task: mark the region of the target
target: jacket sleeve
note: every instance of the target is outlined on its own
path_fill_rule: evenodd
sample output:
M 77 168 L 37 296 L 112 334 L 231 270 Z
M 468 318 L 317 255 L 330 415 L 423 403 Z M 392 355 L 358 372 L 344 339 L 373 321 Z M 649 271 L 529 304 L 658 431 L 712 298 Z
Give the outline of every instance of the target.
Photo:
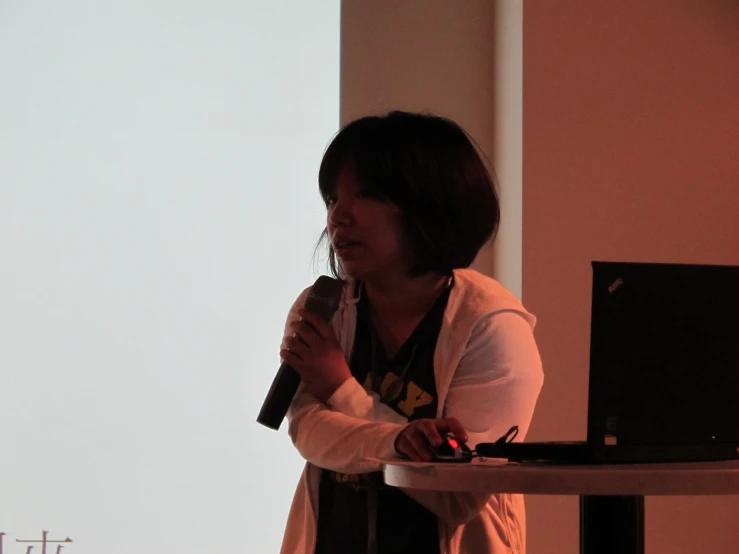
M 289 435 L 300 454 L 309 462 L 319 467 L 345 473 L 363 473 L 381 470 L 380 464 L 368 462 L 365 458 L 388 459 L 395 457 L 394 443 L 397 436 L 407 422 L 390 408 L 368 394 L 355 379 L 351 378 L 344 383 L 324 405 L 301 385 L 288 411 Z M 289 335 L 289 325 L 298 318 L 297 309 L 304 306 L 309 289 L 306 289 L 294 303 L 288 315 L 282 345 L 284 349 Z
M 288 412 L 289 426 L 289 433 L 296 448 L 307 461 L 322 468 L 345 473 L 365 473 L 381 470 L 381 464 L 367 461 L 366 458 L 373 458 L 382 460 L 391 459 L 396 456 L 394 448 L 395 439 L 406 424 L 371 421 L 354 417 L 331 409 L 301 387 Z
M 503 311 L 487 315 L 477 323 L 452 380 L 445 404 L 444 417 L 456 417 L 468 433 L 468 443 L 471 447 L 484 442 L 494 442 L 516 424 L 520 429 L 515 441 L 522 441 L 526 435 L 543 382 L 542 364 L 530 324 L 519 312 Z M 414 489 L 403 489 L 405 493 L 424 505 L 446 523 L 455 526 L 468 522 L 481 512 L 492 494 L 425 491 Z
M 398 423 L 408 423 L 406 418 L 381 401 L 378 394 L 374 392 L 368 392 L 353 376 L 342 384 L 327 401 L 328 406 L 333 410 L 365 420 Z

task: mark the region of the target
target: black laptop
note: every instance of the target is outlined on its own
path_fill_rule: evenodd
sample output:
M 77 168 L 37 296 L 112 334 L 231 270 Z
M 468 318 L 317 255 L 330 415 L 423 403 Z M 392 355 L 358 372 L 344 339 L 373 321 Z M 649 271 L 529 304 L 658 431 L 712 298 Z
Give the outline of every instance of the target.
M 736 459 L 739 442 L 739 361 L 738 357 L 739 269 L 735 266 L 618 262 L 592 262 L 593 272 L 587 442 L 498 443 L 476 446 L 481 456 L 506 458 L 517 461 L 547 461 L 565 463 L 634 463 L 702 461 Z

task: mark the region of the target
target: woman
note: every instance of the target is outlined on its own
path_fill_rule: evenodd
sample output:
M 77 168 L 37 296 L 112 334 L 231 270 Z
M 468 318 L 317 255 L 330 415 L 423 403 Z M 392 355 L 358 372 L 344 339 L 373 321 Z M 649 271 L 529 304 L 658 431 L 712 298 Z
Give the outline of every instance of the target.
M 516 424 L 519 428 L 518 440 L 524 439 L 543 380 L 541 363 L 533 335 L 535 319 L 501 284 L 468 268 L 481 248 L 496 232 L 499 221 L 499 206 L 493 183 L 472 142 L 459 126 L 445 118 L 394 111 L 383 117 L 365 117 L 341 129 L 326 151 L 319 172 L 319 188 L 328 209 L 326 230 L 332 272 L 345 283 L 341 305 L 329 325 L 302 309 L 307 290 L 297 299 L 288 317 L 280 356 L 301 374 L 302 384 L 289 410 L 289 434 L 307 463 L 290 511 L 282 549 L 285 554 L 431 553 L 436 554 L 525 552 L 524 506 L 521 495 L 402 490 L 383 486 L 379 466 L 366 458 L 387 459 L 401 455 L 416 461 L 431 461 L 431 450 L 448 432 L 472 445 L 494 441 Z

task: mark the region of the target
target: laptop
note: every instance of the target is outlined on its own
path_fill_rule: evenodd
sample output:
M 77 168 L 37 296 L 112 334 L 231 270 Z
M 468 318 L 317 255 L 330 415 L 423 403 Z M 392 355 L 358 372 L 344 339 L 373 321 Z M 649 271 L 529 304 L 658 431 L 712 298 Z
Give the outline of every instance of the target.
M 506 458 L 516 461 L 541 461 L 596 464 L 615 463 L 681 462 L 737 459 L 739 440 L 739 361 L 738 356 L 739 268 L 735 266 L 593 261 L 590 360 L 586 441 L 517 443 L 500 441 L 475 447 L 480 456 Z

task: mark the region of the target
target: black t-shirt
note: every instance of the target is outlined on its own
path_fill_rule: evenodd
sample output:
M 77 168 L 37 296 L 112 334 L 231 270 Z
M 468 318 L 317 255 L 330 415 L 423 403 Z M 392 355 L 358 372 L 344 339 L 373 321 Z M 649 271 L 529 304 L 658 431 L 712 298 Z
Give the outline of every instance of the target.
M 381 472 L 353 475 L 324 470 L 320 482 L 317 540 L 315 554 L 366 554 L 368 541 L 368 487 L 373 486 L 377 491 L 376 532 L 378 554 L 439 554 L 439 540 L 436 516 L 400 490 L 383 484 Z M 436 418 L 437 401 L 433 367 L 433 357 L 449 294 L 448 287 L 392 359 L 388 359 L 369 317 L 369 305 L 363 291 L 357 306 L 357 321 L 353 351 L 349 364 L 353 375 L 368 390 L 379 392 L 383 402 L 411 421 L 421 418 Z

